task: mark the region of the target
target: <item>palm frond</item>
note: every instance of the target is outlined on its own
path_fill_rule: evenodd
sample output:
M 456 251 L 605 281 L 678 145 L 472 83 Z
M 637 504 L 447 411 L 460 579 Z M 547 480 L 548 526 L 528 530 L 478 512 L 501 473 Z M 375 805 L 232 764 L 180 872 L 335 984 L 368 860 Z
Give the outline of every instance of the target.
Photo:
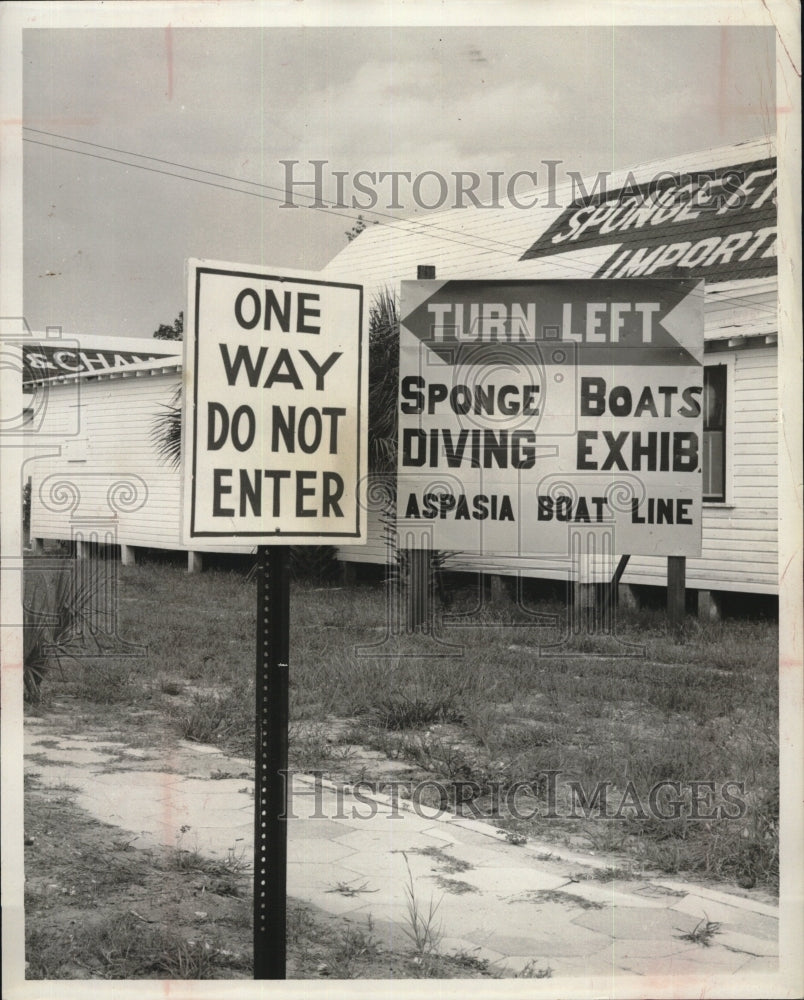
M 399 332 L 399 310 L 397 297 L 393 291 L 386 287 L 377 294 L 370 308 L 369 317 L 369 462 L 371 470 L 376 473 L 394 472 L 396 466 L 397 442 L 397 411 Z
M 94 573 L 76 573 L 74 561 L 64 560 L 64 566 L 42 570 L 35 563 L 24 574 L 23 627 L 23 676 L 25 696 L 29 701 L 38 701 L 41 695 L 41 685 L 49 670 L 55 665 L 61 666 L 62 659 L 75 658 L 75 653 L 97 641 L 92 633 L 95 627 L 94 598 L 101 590 L 102 584 Z
M 161 404 L 162 408 L 153 419 L 150 435 L 159 456 L 162 460 L 175 468 L 179 467 L 181 459 L 181 436 L 182 386 L 178 385 L 168 404 Z
M 377 293 L 369 311 L 369 384 L 368 407 L 369 464 L 372 471 L 378 473 L 392 472 L 396 469 L 399 329 L 399 309 L 397 295 L 387 287 Z M 181 425 L 182 393 L 179 385 L 169 403 L 163 405 L 152 421 L 151 438 L 161 459 L 175 468 L 179 466 L 181 459 Z

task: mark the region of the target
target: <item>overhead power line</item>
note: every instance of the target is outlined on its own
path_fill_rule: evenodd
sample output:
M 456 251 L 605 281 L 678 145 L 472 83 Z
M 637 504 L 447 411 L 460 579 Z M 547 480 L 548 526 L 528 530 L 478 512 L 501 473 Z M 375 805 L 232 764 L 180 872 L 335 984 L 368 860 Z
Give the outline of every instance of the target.
M 189 171 L 261 189 L 250 190 L 140 163 L 23 136 L 23 141 L 39 146 L 72 153 L 218 189 L 250 196 L 280 204 L 287 204 L 287 191 L 279 186 L 267 184 L 170 160 L 76 138 L 23 125 L 24 131 L 119 154 L 173 167 L 180 171 Z M 387 228 L 410 232 L 410 227 L 417 227 L 423 235 L 437 236 L 440 240 L 462 246 L 476 252 L 499 253 L 501 248 L 516 255 L 518 259 L 529 248 L 488 237 L 461 239 L 451 229 L 419 219 L 403 219 L 377 210 L 361 209 L 358 217 L 342 211 L 334 204 L 320 204 L 317 196 L 298 193 L 294 197 L 308 198 L 313 204 L 302 206 L 343 218 L 353 223 L 357 223 L 364 212 L 390 220 L 383 223 Z M 732 296 L 731 301 L 735 304 L 745 303 L 758 311 L 776 313 L 776 306 L 762 306 L 744 296 Z M 574 271 L 584 278 L 589 278 L 588 269 L 566 260 L 562 265 L 566 271 Z M 282 192 L 282 199 L 266 192 L 277 191 Z
M 132 151 L 79 139 L 61 134 L 23 126 L 26 131 L 123 155 L 136 157 L 176 168 L 253 186 L 263 190 L 280 192 L 285 196 L 281 199 L 265 195 L 264 199 L 287 203 L 288 194 L 285 188 L 239 177 Z M 376 209 L 360 208 L 359 212 L 386 219 L 391 223 L 423 226 L 429 231 L 437 231 L 449 234 L 455 242 L 462 242 L 468 246 L 481 246 L 454 239 L 455 231 L 431 223 L 413 219 L 401 219 L 397 216 Z M 25 138 L 24 141 L 97 158 L 155 172 L 162 172 L 143 165 L 120 160 L 62 146 Z M 348 215 L 340 211 L 341 206 L 336 203 L 328 203 L 303 206 L 331 212 L 354 222 L 358 222 L 358 216 Z M 490 237 L 481 237 L 485 241 L 521 254 L 526 248 Z M 319 201 L 318 197 L 298 192 L 293 197 L 309 199 L 312 203 Z M 202 182 L 195 178 L 167 171 L 167 175 Z M 253 195 L 257 193 L 223 187 L 232 190 Z

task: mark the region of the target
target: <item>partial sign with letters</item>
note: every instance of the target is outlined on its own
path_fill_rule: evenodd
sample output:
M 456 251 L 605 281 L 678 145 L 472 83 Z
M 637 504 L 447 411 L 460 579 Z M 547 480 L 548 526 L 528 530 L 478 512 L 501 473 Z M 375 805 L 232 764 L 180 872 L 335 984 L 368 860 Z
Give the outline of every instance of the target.
M 188 324 L 185 342 L 184 473 L 184 542 L 200 539 L 252 540 L 255 544 L 313 544 L 330 539 L 340 545 L 362 541 L 365 536 L 363 515 L 358 502 L 358 484 L 366 469 L 366 431 L 367 335 L 362 286 L 323 280 L 314 273 L 193 261 L 189 262 Z
M 35 382 L 56 377 L 105 372 L 148 362 L 178 363 L 182 354 L 181 344 L 152 339 L 108 336 L 94 336 L 82 335 L 79 339 L 54 335 L 50 330 L 43 335 L 35 335 L 30 342 L 22 342 L 23 374 L 23 386 L 27 387 Z
M 434 548 L 489 554 L 522 555 L 566 554 L 571 524 L 611 525 L 617 553 L 699 556 L 701 543 L 703 360 L 703 283 L 673 280 L 457 281 L 402 282 L 397 513 L 399 530 L 429 527 Z
M 635 277 L 656 278 L 677 277 L 687 279 L 695 277 L 713 281 L 768 277 L 776 274 L 776 158 L 769 159 L 682 174 L 662 173 L 648 182 L 638 183 L 632 179 L 616 190 L 599 190 L 570 204 L 522 256 L 522 260 L 550 258 L 594 247 L 602 257 L 594 277 L 609 279 Z

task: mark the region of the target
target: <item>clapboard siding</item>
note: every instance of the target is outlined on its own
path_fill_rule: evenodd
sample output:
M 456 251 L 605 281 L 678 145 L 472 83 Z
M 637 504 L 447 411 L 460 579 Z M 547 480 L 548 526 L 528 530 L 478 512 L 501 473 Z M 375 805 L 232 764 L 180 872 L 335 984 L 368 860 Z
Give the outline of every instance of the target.
M 185 549 L 180 540 L 180 473 L 160 461 L 150 436 L 154 416 L 170 401 L 180 376 L 175 372 L 124 378 L 80 381 L 80 429 L 63 446 L 61 456 L 37 458 L 27 466 L 35 484 L 32 499 L 32 536 L 48 538 L 70 538 L 72 529 L 68 510 L 53 511 L 43 504 L 38 490 L 49 475 L 76 482 L 81 490 L 81 504 L 74 514 L 94 519 L 99 527 L 110 514 L 106 494 L 113 481 L 132 473 L 146 482 L 148 497 L 140 511 L 119 512 L 114 524 L 120 544 Z M 777 593 L 777 534 L 776 481 L 778 432 L 775 377 L 776 347 L 770 346 L 708 354 L 707 362 L 728 364 L 730 375 L 728 417 L 731 422 L 731 449 L 727 458 L 730 486 L 726 504 L 705 504 L 703 511 L 703 547 L 701 559 L 687 559 L 687 580 L 690 587 L 763 593 Z M 446 564 L 450 569 L 562 580 L 573 579 L 573 566 L 568 558 L 518 558 L 451 553 Z M 51 385 L 43 433 L 75 425 L 76 382 Z M 368 544 L 340 549 L 342 560 L 384 564 L 390 557 L 379 511 L 369 511 Z M 633 556 L 623 579 L 625 583 L 663 585 L 666 579 L 666 559 Z M 73 462 L 67 457 L 84 448 L 85 462 Z M 200 551 L 214 551 L 222 546 L 197 546 Z M 251 546 L 238 546 L 234 551 L 251 552 Z M 600 570 L 611 574 L 611 562 Z
M 705 356 L 707 363 L 728 364 L 731 376 L 726 418 L 732 422 L 727 468 L 730 486 L 726 504 L 704 504 L 702 520 L 702 557 L 687 559 L 687 584 L 692 588 L 774 594 L 778 592 L 777 471 L 778 430 L 776 401 L 776 346 L 735 350 Z M 457 552 L 449 555 L 446 566 L 450 569 L 562 580 L 572 580 L 574 570 L 568 558 L 513 558 L 490 554 L 481 556 Z M 379 513 L 371 511 L 368 520 L 368 545 L 341 550 L 340 555 L 343 560 L 368 563 L 385 563 L 389 557 Z M 659 586 L 666 584 L 667 558 L 632 556 L 622 581 L 626 583 Z M 613 572 L 612 564 L 599 568 L 598 580 Z
M 727 364 L 728 374 L 726 474 L 727 492 L 725 504 L 704 504 L 702 522 L 702 557 L 687 560 L 687 579 L 692 587 L 767 593 L 778 592 L 777 472 L 778 426 L 777 357 L 778 306 L 776 278 L 743 278 L 705 283 L 705 364 Z M 541 199 L 536 208 L 524 212 L 510 205 L 488 210 L 448 210 L 422 218 L 369 227 L 326 266 L 328 276 L 364 282 L 369 299 L 381 288 L 398 293 L 401 280 L 417 278 L 417 264 L 434 264 L 437 278 L 504 278 L 560 279 L 593 277 L 601 263 L 600 250 L 592 246 L 554 257 L 519 259 L 556 216 Z M 636 167 L 633 176 L 639 180 L 655 176 L 658 168 L 670 173 L 750 162 L 774 155 L 772 140 L 762 140 Z M 566 579 L 572 570 L 567 559 L 509 559 L 503 556 L 454 554 L 448 564 L 458 568 Z M 379 519 L 373 512 L 369 517 L 369 544 L 341 551 L 341 559 L 382 563 L 387 557 Z M 623 581 L 646 584 L 666 583 L 666 558 L 632 557 Z M 568 204 L 573 196 L 564 189 L 556 192 L 555 204 Z M 608 187 L 614 191 L 622 179 L 615 173 Z
M 706 358 L 707 362 L 727 361 L 732 370 L 730 397 L 727 402 L 727 419 L 732 421 L 730 453 L 727 457 L 727 475 L 731 486 L 726 504 L 704 506 L 702 558 L 687 560 L 687 582 L 692 587 L 765 593 L 778 593 L 778 537 L 777 514 L 778 422 L 776 365 L 777 351 L 775 345 L 759 348 L 738 349 Z M 666 560 L 633 557 L 623 580 L 630 583 L 663 583 L 666 578 Z
M 72 530 L 69 511 L 48 509 L 38 492 L 50 475 L 78 484 L 82 500 L 74 513 L 102 529 L 112 513 L 107 504 L 107 492 L 113 481 L 135 474 L 147 484 L 148 496 L 140 511 L 120 512 L 112 523 L 118 542 L 129 545 L 183 549 L 180 539 L 180 474 L 159 459 L 150 435 L 153 418 L 170 401 L 180 376 L 177 371 L 138 378 L 100 379 L 80 382 L 80 428 L 75 436 L 67 440 L 60 456 L 37 458 L 27 466 L 35 484 L 32 497 L 32 536 L 70 539 Z M 773 372 L 775 347 L 758 349 L 723 352 L 716 359 L 728 364 L 731 372 L 729 416 L 739 413 L 743 419 L 733 419 L 730 493 L 727 504 L 706 504 L 703 511 L 703 550 L 701 559 L 687 559 L 687 583 L 692 588 L 777 593 L 776 478 L 777 413 L 758 399 L 755 365 Z M 483 556 L 450 552 L 446 564 L 449 569 L 572 581 L 574 569 L 569 558 L 512 558 L 491 554 Z M 383 564 L 394 556 L 389 551 L 379 510 L 370 510 L 367 545 L 341 548 L 342 560 Z M 76 383 L 51 385 L 43 433 L 74 424 Z M 633 556 L 623 579 L 627 583 L 663 585 L 666 579 L 666 559 Z M 76 440 L 85 444 L 86 462 L 68 461 Z M 775 385 L 767 375 L 759 393 L 773 394 Z M 599 568 L 598 579 L 604 579 L 614 570 L 612 561 Z M 198 546 L 200 551 L 214 551 L 222 546 Z M 233 551 L 250 552 L 251 546 L 237 546 Z
M 777 283 L 774 276 L 707 282 L 705 293 L 706 364 L 726 364 L 728 373 L 726 473 L 726 503 L 704 505 L 702 519 L 702 557 L 687 560 L 687 581 L 691 587 L 764 593 L 778 593 L 777 471 L 778 455 L 777 333 Z M 605 248 L 591 246 L 555 257 L 520 259 L 556 217 L 556 210 L 540 200 L 537 207 L 524 211 L 510 205 L 488 210 L 454 210 L 369 227 L 332 260 L 321 276 L 363 283 L 369 301 L 383 288 L 398 293 L 401 280 L 416 278 L 418 264 L 435 265 L 437 278 L 567 279 L 593 277 L 609 253 Z M 79 438 L 85 439 L 87 466 L 102 477 L 86 485 L 82 498 L 87 510 L 104 510 L 108 483 L 116 473 L 134 471 L 148 483 L 148 501 L 141 511 L 120 514 L 117 524 L 121 543 L 179 548 L 179 473 L 159 462 L 149 435 L 152 418 L 170 399 L 180 376 L 169 374 L 81 382 L 83 424 Z M 633 171 L 637 181 L 653 178 L 658 168 L 672 174 L 749 162 L 774 156 L 774 142 L 769 139 L 643 165 Z M 450 568 L 565 580 L 572 579 L 573 567 L 568 558 L 517 558 L 451 553 L 447 564 Z M 352 562 L 386 563 L 389 553 L 378 510 L 368 512 L 368 537 L 365 546 L 344 546 L 339 557 Z M 42 537 L 70 538 L 69 516 L 44 509 L 33 491 L 32 535 Z M 625 583 L 665 585 L 667 558 L 632 556 L 624 578 Z M 70 406 L 75 400 L 76 384 L 69 382 L 53 388 L 47 417 L 66 426 Z M 76 475 L 78 466 L 66 461 L 73 449 L 69 442 L 60 458 L 40 458 L 28 468 L 40 482 L 50 471 Z M 576 192 L 557 190 L 554 204 L 569 204 Z M 610 178 L 609 189 L 615 190 L 631 172 L 622 170 Z
M 153 422 L 171 400 L 180 379 L 176 369 L 166 372 L 49 384 L 43 435 L 62 427 L 74 426 L 77 397 L 80 426 L 77 435 L 65 439 L 59 456 L 32 457 L 26 469 L 32 479 L 31 536 L 48 539 L 71 539 L 74 528 L 81 527 L 84 532 L 114 530 L 118 544 L 186 550 L 180 539 L 181 488 L 179 471 L 161 461 L 151 437 Z M 112 509 L 106 495 L 115 481 L 145 483 L 142 506 L 135 510 Z M 54 477 L 74 484 L 80 492 L 80 502 L 73 511 L 54 505 L 42 491 Z M 195 551 L 217 551 L 224 547 L 214 545 L 192 545 Z M 85 461 L 70 460 L 82 451 L 76 441 L 84 442 Z M 226 547 L 226 551 L 249 552 L 253 546 Z

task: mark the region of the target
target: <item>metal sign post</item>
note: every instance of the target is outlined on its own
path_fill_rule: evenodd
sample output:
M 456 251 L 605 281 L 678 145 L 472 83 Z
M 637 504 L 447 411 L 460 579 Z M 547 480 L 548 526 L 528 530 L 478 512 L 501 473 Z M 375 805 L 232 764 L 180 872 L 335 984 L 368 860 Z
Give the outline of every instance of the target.
M 289 608 L 288 545 L 360 544 L 365 541 L 366 506 L 358 501 L 367 462 L 367 317 L 362 285 L 324 280 L 316 273 L 190 259 L 187 265 L 188 289 L 182 434 L 183 500 L 182 539 L 188 546 L 220 549 L 257 545 L 259 562 L 256 635 L 254 873 L 254 979 L 285 979 L 286 915 Z
M 254 980 L 283 980 L 286 975 L 286 889 L 287 859 L 286 782 L 288 751 L 289 611 L 288 546 L 269 547 L 260 545 L 258 549 L 255 700 L 256 704 L 256 739 L 255 762 L 253 939 Z

